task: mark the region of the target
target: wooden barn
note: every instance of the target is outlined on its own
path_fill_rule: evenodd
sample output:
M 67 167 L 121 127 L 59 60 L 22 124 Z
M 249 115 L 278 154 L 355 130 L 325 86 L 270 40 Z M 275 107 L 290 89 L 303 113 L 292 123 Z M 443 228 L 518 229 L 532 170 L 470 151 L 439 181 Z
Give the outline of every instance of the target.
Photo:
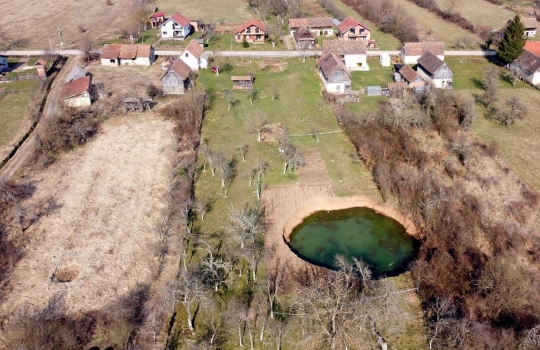
M 254 80 L 255 80 L 252 74 L 249 74 L 245 76 L 232 76 L 231 78 L 233 85 L 233 89 L 250 90 L 253 86 Z
M 334 52 L 330 51 L 317 60 L 317 71 L 321 80 L 322 81 L 327 92 L 337 94 L 348 93 L 351 89 L 351 75 L 338 55 Z
M 192 81 L 194 73 L 186 63 L 179 58 L 177 58 L 174 62 L 168 69 L 164 75 L 161 80 L 163 88 L 164 94 L 184 94 L 188 89 L 192 87 L 193 82 Z
M 447 64 L 430 51 L 428 51 L 421 56 L 418 60 L 417 73 L 426 83 L 431 85 L 436 88 L 452 88 L 454 72 L 449 68 Z
M 305 27 L 300 27 L 298 30 L 293 33 L 293 37 L 297 48 L 302 49 L 312 49 L 317 44 L 317 40 L 313 33 Z

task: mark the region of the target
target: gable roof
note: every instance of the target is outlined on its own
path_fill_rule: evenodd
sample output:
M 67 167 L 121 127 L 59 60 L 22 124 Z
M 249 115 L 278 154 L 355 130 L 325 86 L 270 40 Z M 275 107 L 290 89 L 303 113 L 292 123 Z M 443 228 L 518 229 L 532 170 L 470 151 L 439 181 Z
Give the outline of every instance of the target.
M 332 18 L 327 17 L 329 18 L 295 18 L 289 19 L 289 28 L 297 28 L 304 27 L 309 28 L 332 27 L 333 23 Z
M 190 23 L 190 20 L 183 16 L 178 12 L 177 12 L 170 18 L 163 23 L 165 23 L 169 21 L 173 21 L 178 24 L 179 24 L 183 27 L 187 27 Z
M 370 31 L 371 31 L 368 27 L 363 24 L 356 19 L 354 17 L 350 16 L 338 24 L 337 27 L 340 32 L 345 32 L 358 25 L 362 26 L 363 27 Z
M 443 61 L 430 51 L 428 51 L 422 55 L 418 60 L 418 65 L 425 69 L 428 73 L 433 74 L 440 68 L 445 65 L 444 61 Z
M 266 28 L 266 26 L 264 24 L 257 20 L 253 18 L 251 18 L 251 19 L 245 22 L 241 25 L 235 29 L 234 34 L 236 34 L 243 31 L 247 28 L 253 26 L 255 26 L 263 30 L 263 32 Z
M 520 19 L 526 30 L 527 29 L 537 29 L 538 26 L 537 21 L 535 17 L 525 17 Z
M 437 42 L 431 41 L 429 42 L 418 42 L 404 43 L 403 47 L 403 51 L 405 56 L 422 56 L 425 52 L 429 51 L 438 56 L 444 55 L 444 42 Z
M 523 70 L 526 75 L 532 74 L 540 70 L 540 57 L 526 50 L 522 54 L 512 65 L 516 65 L 522 70 Z
M 120 52 L 121 44 L 105 44 L 103 48 L 100 55 L 100 59 L 117 59 L 119 56 Z
M 164 17 L 165 16 L 165 12 L 157 12 L 159 13 L 155 13 L 151 16 L 149 17 L 152 19 L 156 19 L 160 17 Z
M 366 46 L 365 41 L 359 40 L 348 41 L 338 40 L 323 40 L 323 55 L 331 51 L 335 52 L 339 55 L 366 54 Z
M 174 62 L 169 68 L 165 74 L 165 75 L 171 71 L 177 74 L 182 80 L 186 80 L 192 73 L 192 71 L 190 67 L 178 57 Z
M 125 59 L 134 59 L 138 57 L 149 57 L 152 49 L 152 45 L 139 45 L 109 44 L 105 44 L 100 55 L 100 59 L 118 59 L 116 58 Z
M 311 39 L 316 40 L 315 36 L 314 35 L 310 30 L 303 26 L 301 26 L 298 30 L 293 33 L 293 35 L 296 40 L 297 41 L 303 39 L 307 39 L 305 38 L 302 37 L 307 36 L 309 37 L 308 39 Z
M 350 78 L 350 72 L 346 68 L 344 64 L 335 52 L 331 51 L 321 57 L 317 61 L 317 68 L 321 70 L 321 71 L 325 77 L 329 77 L 335 70 L 340 70 L 344 71 Z
M 91 82 L 91 75 L 87 75 L 87 76 L 77 79 L 65 84 L 62 88 L 61 97 L 63 99 L 74 97 L 79 95 L 90 90 Z
M 524 49 L 538 56 L 540 56 L 540 42 L 527 41 L 525 44 Z
M 119 56 L 117 56 L 121 59 L 135 59 L 137 56 L 137 45 L 122 45 L 120 48 Z
M 409 66 L 410 65 L 404 64 L 398 71 L 404 78 L 406 80 L 410 83 L 414 82 L 419 77 L 418 73 Z
M 185 49 L 184 51 L 187 51 L 192 54 L 195 58 L 199 59 L 204 51 L 204 48 L 195 40 L 191 40 L 189 44 Z
M 65 80 L 66 83 L 85 77 L 88 73 L 82 68 L 78 66 L 75 66 L 68 75 Z

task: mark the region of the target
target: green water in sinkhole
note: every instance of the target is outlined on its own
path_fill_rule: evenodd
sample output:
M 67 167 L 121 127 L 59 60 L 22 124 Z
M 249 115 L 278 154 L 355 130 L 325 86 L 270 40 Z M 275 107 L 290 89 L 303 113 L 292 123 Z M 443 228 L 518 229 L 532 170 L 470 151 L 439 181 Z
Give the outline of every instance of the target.
M 355 258 L 362 260 L 370 266 L 374 277 L 389 276 L 395 276 L 407 270 L 409 264 L 415 257 L 418 249 L 419 243 L 415 238 L 407 234 L 403 226 L 393 219 L 377 213 L 373 210 L 368 208 L 351 208 L 342 210 L 328 211 L 319 211 L 306 218 L 302 223 L 293 230 L 290 237 L 290 247 L 301 258 L 315 265 L 336 269 L 335 262 L 335 255 L 342 255 L 351 260 Z

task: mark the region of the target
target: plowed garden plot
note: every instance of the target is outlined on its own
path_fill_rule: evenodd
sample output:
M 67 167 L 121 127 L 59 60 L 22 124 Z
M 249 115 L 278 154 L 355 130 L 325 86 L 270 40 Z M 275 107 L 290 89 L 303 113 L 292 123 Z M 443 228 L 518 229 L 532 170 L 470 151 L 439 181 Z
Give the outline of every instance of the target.
M 36 191 L 33 197 L 22 203 L 22 211 L 31 212 L 42 200 L 52 198 L 55 208 L 26 230 L 25 234 L 31 237 L 25 255 L 15 267 L 9 281 L 5 281 L 3 292 L 6 296 L 0 308 L 0 315 L 6 319 L 13 311 L 28 306 L 43 307 L 52 296 L 59 292 L 64 293 L 64 298 L 68 311 L 82 312 L 99 309 L 134 290 L 138 284 L 150 283 L 155 275 L 158 264 L 154 254 L 158 238 L 153 229 L 164 202 L 163 198 L 167 192 L 171 161 L 174 155 L 175 143 L 172 131 L 173 124 L 160 120 L 148 113 L 114 118 L 105 122 L 101 132 L 91 143 L 64 156 L 49 168 L 39 173 L 29 175 L 27 179 L 35 184 Z

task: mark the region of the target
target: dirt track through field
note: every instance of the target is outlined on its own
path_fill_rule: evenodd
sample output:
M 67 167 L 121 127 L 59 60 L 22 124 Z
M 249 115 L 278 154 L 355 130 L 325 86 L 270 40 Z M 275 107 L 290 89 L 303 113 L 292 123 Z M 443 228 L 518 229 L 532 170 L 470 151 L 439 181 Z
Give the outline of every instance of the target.
M 25 234 L 32 237 L 25 256 L 14 269 L 11 279 L 4 284 L 4 292 L 8 294 L 0 308 L 0 315 L 5 317 L 26 303 L 37 306 L 43 306 L 51 296 L 60 291 L 65 294 L 65 301 L 70 311 L 84 311 L 98 309 L 131 291 L 137 284 L 150 282 L 158 265 L 154 257 L 157 235 L 153 234 L 153 228 L 163 203 L 163 196 L 167 193 L 171 161 L 174 154 L 175 142 L 172 131 L 173 125 L 154 117 L 148 112 L 143 115 L 130 115 L 109 120 L 103 124 L 102 132 L 91 143 L 64 156 L 52 166 L 39 174 L 31 175 L 29 180 L 34 182 L 37 188 L 34 196 L 23 204 L 23 208 L 33 209 L 44 199 L 53 197 L 58 208 L 28 229 Z M 70 283 L 51 282 L 49 278 L 56 267 L 57 273 L 69 271 L 74 278 Z

